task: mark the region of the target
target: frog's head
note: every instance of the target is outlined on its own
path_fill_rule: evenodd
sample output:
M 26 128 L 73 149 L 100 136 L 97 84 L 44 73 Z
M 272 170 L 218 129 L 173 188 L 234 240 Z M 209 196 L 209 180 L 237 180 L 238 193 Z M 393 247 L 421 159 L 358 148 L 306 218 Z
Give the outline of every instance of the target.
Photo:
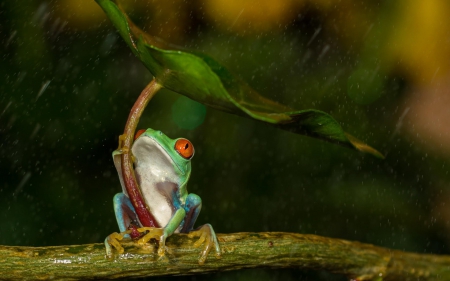
M 191 170 L 191 160 L 194 154 L 194 148 L 192 144 L 189 140 L 183 138 L 171 139 L 160 131 L 150 129 L 145 130 L 141 130 L 136 133 L 135 141 L 132 148 L 132 151 L 138 165 L 147 167 L 152 170 L 153 173 L 157 173 L 163 177 L 165 176 L 181 185 L 185 184 L 189 178 Z

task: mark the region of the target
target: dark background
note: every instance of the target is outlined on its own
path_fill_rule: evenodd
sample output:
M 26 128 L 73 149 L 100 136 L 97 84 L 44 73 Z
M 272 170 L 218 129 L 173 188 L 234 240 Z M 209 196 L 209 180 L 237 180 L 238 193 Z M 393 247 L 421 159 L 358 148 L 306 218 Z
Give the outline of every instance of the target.
M 450 152 L 449 118 L 450 34 L 449 4 L 444 1 L 332 1 L 324 0 L 244 1 L 240 0 L 178 1 L 138 1 L 125 3 L 132 18 L 149 32 L 175 44 L 211 55 L 262 94 L 297 109 L 315 108 L 330 113 L 348 132 L 372 145 L 387 156 L 382 160 L 325 142 L 285 132 L 258 122 L 213 110 L 164 89 L 149 104 L 138 127 L 160 129 L 171 138 L 186 137 L 192 141 L 196 150 L 188 191 L 201 195 L 203 208 L 197 224 L 211 223 L 218 233 L 249 231 L 282 231 L 313 234 L 363 242 L 390 248 L 421 253 L 449 254 L 450 216 L 449 156 Z M 3 1 L 0 5 L 0 209 L 0 244 L 39 246 L 101 242 L 109 234 L 118 230 L 112 206 L 112 197 L 121 189 L 111 158 L 131 107 L 140 92 L 151 79 L 151 75 L 133 55 L 94 1 Z M 341 277 L 322 272 L 308 272 L 296 270 L 247 270 L 194 277 L 181 277 L 172 279 L 263 280 L 346 280 Z

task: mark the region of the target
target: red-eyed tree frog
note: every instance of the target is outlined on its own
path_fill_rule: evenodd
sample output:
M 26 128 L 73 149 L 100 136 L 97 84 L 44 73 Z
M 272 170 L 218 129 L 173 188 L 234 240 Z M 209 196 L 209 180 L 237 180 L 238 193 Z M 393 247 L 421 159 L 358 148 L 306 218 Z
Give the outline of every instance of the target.
M 194 154 L 194 147 L 189 140 L 182 138 L 172 140 L 161 132 L 151 129 L 137 131 L 131 151 L 133 156 L 136 179 L 144 202 L 153 220 L 145 225 L 140 221 L 127 193 L 122 176 L 121 151 L 113 151 L 114 164 L 118 172 L 123 191 L 115 195 L 113 200 L 116 218 L 121 233 L 114 233 L 108 236 L 105 240 L 107 256 L 111 256 L 113 246 L 119 253 L 123 253 L 124 249 L 118 241 L 126 237 L 130 237 L 142 245 L 153 238 L 159 240 L 158 256 L 165 256 L 165 239 L 174 233 L 189 233 L 189 237 L 200 237 L 194 245 L 198 247 L 205 243 L 198 263 L 203 264 L 212 248 L 215 248 L 216 257 L 220 257 L 220 250 L 216 235 L 211 225 L 206 224 L 193 231 L 193 227 L 201 209 L 202 202 L 199 196 L 194 194 L 188 194 L 187 185 L 191 172 L 191 160 Z

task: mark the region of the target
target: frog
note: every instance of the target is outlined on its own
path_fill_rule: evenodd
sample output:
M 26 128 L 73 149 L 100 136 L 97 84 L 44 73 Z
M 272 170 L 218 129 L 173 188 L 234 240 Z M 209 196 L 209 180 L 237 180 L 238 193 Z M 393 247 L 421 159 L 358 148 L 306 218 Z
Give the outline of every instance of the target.
M 122 188 L 122 192 L 116 194 L 113 199 L 114 210 L 120 233 L 115 232 L 105 239 L 106 255 L 111 258 L 113 247 L 121 254 L 124 250 L 119 241 L 126 237 L 134 240 L 140 245 L 144 245 L 153 238 L 160 242 L 157 253 L 160 258 L 164 257 L 166 249 L 165 244 L 166 239 L 174 233 L 187 233 L 189 238 L 200 237 L 193 245 L 199 248 L 202 244 L 206 244 L 200 254 L 199 265 L 204 263 L 210 251 L 214 248 L 217 259 L 221 257 L 220 248 L 217 237 L 211 225 L 207 223 L 194 230 L 194 225 L 201 210 L 202 200 L 197 194 L 187 192 L 187 184 L 191 174 L 191 161 L 195 152 L 194 147 L 190 141 L 184 138 L 171 139 L 160 131 L 150 129 L 140 130 L 136 133 L 131 149 L 136 180 L 138 185 L 139 192 L 143 199 L 149 220 L 140 219 L 136 211 L 139 206 L 134 206 L 125 187 L 122 172 L 121 154 L 125 152 L 121 149 L 115 150 L 112 155 Z

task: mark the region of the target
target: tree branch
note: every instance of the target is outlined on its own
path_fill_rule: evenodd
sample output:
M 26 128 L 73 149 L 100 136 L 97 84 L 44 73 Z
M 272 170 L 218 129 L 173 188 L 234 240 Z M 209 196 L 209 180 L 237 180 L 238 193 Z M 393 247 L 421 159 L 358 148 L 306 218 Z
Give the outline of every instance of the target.
M 210 255 L 204 265 L 198 265 L 199 249 L 192 246 L 195 241 L 182 234 L 176 234 L 167 239 L 167 256 L 159 260 L 156 251 L 156 243 L 140 247 L 130 241 L 124 242 L 125 253 L 109 259 L 105 258 L 105 249 L 103 244 L 93 244 L 66 246 L 38 247 L 0 246 L 0 280 L 24 279 L 33 280 L 64 279 L 68 280 L 105 279 L 113 279 L 125 277 L 140 277 L 170 275 L 184 275 L 251 268 L 284 268 L 293 267 L 305 269 L 322 270 L 345 275 L 356 280 L 375 280 L 382 276 L 384 280 L 450 280 L 450 256 L 444 256 L 410 253 L 378 247 L 367 244 L 317 236 L 291 233 L 267 232 L 263 233 L 246 233 L 218 234 L 222 252 L 222 259 L 216 259 Z
M 121 151 L 121 160 L 120 164 L 124 187 L 127 191 L 127 195 L 133 206 L 141 224 L 148 227 L 157 227 L 156 221 L 144 200 L 140 189 L 136 179 L 131 152 L 132 145 L 134 140 L 135 132 L 138 123 L 142 114 L 148 103 L 152 98 L 162 87 L 154 78 L 141 93 L 133 106 L 131 110 L 125 126 L 124 133 L 119 140 L 119 145 L 118 150 Z

